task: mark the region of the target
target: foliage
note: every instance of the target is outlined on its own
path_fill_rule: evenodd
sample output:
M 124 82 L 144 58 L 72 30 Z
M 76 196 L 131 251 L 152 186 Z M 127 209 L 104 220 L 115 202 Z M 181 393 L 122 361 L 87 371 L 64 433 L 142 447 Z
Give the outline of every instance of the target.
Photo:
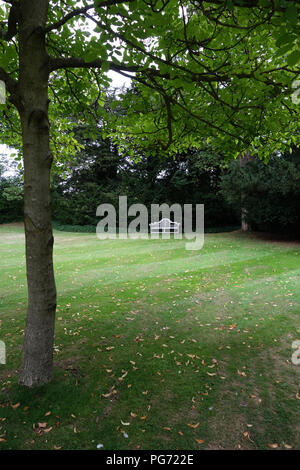
M 154 0 L 147 2 L 143 0 L 78 2 L 70 0 L 49 3 L 48 23 L 45 30 L 50 74 L 49 84 L 51 135 L 51 148 L 56 162 L 55 169 L 61 172 L 78 149 L 72 131 L 75 122 L 69 116 L 75 116 L 91 126 L 90 132 L 96 134 L 95 120 L 130 154 L 136 146 L 152 153 L 174 153 L 203 145 L 209 139 L 213 148 L 231 157 L 248 148 L 255 148 L 261 157 L 267 158 L 274 151 L 299 142 L 297 127 L 297 105 L 292 102 L 293 85 L 299 74 L 299 47 L 298 2 L 290 0 L 215 1 L 193 2 L 189 0 Z M 21 153 L 20 131 L 16 112 L 13 106 L 18 67 L 18 50 L 8 25 L 11 12 L 9 2 L 2 2 L 0 13 L 3 28 L 0 32 L 0 39 L 3 52 L 0 59 L 0 79 L 6 81 L 8 92 L 8 106 L 1 105 L 3 134 L 6 143 L 15 145 Z M 110 85 L 107 71 L 114 71 L 128 77 L 133 77 L 136 83 L 133 90 L 120 97 L 126 117 L 115 116 L 110 106 L 105 107 L 105 92 Z
M 299 150 L 294 150 L 293 154 L 287 153 L 283 155 L 279 153 L 273 155 L 267 166 L 257 158 L 249 162 L 242 168 L 238 162 L 230 162 L 230 171 L 222 177 L 221 184 L 221 192 L 226 201 L 240 214 L 241 208 L 241 194 L 243 194 L 243 206 L 247 212 L 247 220 L 254 230 L 296 232 L 300 235 L 300 155 Z
M 220 181 L 221 171 L 224 166 L 222 157 L 212 152 L 207 148 L 201 151 L 192 151 L 186 154 L 177 154 L 172 159 L 156 156 L 136 154 L 134 159 L 126 158 L 120 156 L 117 148 L 109 140 L 103 141 L 100 137 L 95 141 L 85 137 L 85 129 L 82 125 L 75 132 L 75 138 L 85 148 L 77 156 L 65 179 L 58 176 L 54 178 L 52 195 L 54 219 L 63 225 L 96 225 L 98 220 L 95 215 L 97 206 L 103 203 L 111 203 L 118 210 L 119 196 L 126 195 L 129 206 L 135 203 L 145 204 L 149 213 L 151 204 L 192 204 L 205 204 L 205 227 L 218 227 L 238 224 L 238 220 L 218 192 L 218 185 Z
M 22 218 L 23 214 L 23 184 L 18 176 L 4 176 L 5 170 L 2 163 L 0 163 L 0 223 L 14 222 Z

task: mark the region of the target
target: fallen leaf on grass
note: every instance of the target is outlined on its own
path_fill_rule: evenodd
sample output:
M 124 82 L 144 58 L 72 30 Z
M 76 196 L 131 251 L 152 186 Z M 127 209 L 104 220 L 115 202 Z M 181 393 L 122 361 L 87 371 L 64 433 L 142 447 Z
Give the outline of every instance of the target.
M 110 397 L 112 395 L 117 394 L 117 390 L 113 389 L 115 390 L 113 390 L 110 392 L 106 394 L 102 394 L 103 397 L 106 398 Z
M 41 428 L 46 428 L 47 427 L 47 423 L 38 423 L 38 427 Z
M 276 443 L 272 443 L 274 444 L 267 444 L 268 447 L 272 449 L 278 448 L 278 444 Z
M 195 441 L 199 444 L 205 443 L 204 442 L 204 440 L 195 438 Z
M 195 429 L 199 426 L 200 422 L 195 423 L 197 424 L 188 423 L 188 426 L 194 429 Z
M 246 373 L 239 370 L 237 370 L 237 374 L 242 376 L 245 377 L 246 375 Z
M 131 424 L 128 422 L 123 422 L 121 419 L 121 424 L 125 426 L 129 426 Z
M 248 431 L 244 431 L 246 432 L 243 432 L 243 435 L 246 439 L 247 437 L 249 441 L 253 442 L 253 441 L 250 437 L 250 433 Z
M 20 403 L 18 403 L 14 405 L 11 405 L 12 409 L 14 409 L 14 410 L 20 407 Z

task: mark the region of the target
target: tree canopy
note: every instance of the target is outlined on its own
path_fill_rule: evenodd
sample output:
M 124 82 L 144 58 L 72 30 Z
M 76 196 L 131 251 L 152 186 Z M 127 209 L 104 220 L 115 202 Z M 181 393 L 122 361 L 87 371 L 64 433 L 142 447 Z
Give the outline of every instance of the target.
M 130 153 L 133 145 L 156 152 L 190 148 L 207 141 L 232 157 L 250 147 L 266 157 L 273 151 L 298 142 L 297 104 L 292 102 L 293 86 L 299 74 L 299 2 L 285 0 L 227 1 L 153 0 L 149 1 L 140 0 L 70 1 L 49 2 L 45 29 L 47 66 L 50 73 L 49 86 L 52 151 L 62 161 L 78 149 L 72 133 L 66 132 L 72 128 L 71 115 L 106 124 L 118 142 Z M 18 1 L 11 0 L 4 3 L 0 10 L 1 29 L 0 33 L 2 52 L 0 59 L 0 79 L 5 81 L 11 103 L 17 104 L 17 89 L 19 56 L 16 36 L 17 30 Z M 105 107 L 105 92 L 110 83 L 106 73 L 110 70 L 135 79 L 134 89 L 123 97 L 124 117 L 112 120 L 111 106 Z M 6 140 L 15 144 L 20 133 L 14 110 L 3 110 L 3 124 L 9 131 Z

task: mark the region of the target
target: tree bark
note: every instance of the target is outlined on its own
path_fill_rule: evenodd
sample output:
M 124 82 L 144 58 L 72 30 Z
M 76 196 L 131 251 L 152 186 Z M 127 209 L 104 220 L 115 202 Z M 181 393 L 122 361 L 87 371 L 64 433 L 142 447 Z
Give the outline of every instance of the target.
M 244 206 L 244 201 L 246 197 L 246 193 L 242 191 L 241 196 L 241 231 L 245 232 L 247 231 L 251 231 L 251 227 L 248 221 L 247 220 L 247 210 Z M 254 159 L 254 158 L 253 154 L 252 156 L 249 150 L 247 150 L 244 152 L 245 153 L 240 155 L 240 167 L 243 168 L 247 165 L 248 162 Z
M 22 129 L 24 164 L 24 215 L 26 246 L 26 267 L 28 290 L 28 307 L 19 383 L 29 387 L 39 386 L 51 381 L 53 370 L 53 352 L 54 330 L 56 303 L 56 291 L 53 267 L 53 238 L 51 222 L 50 197 L 50 171 L 52 160 L 49 144 L 48 97 L 48 57 L 45 46 L 45 28 L 48 10 L 48 0 L 22 0 L 20 4 L 22 20 L 19 24 L 19 47 L 20 51 L 19 78 L 19 91 L 21 102 L 19 111 L 21 120 Z

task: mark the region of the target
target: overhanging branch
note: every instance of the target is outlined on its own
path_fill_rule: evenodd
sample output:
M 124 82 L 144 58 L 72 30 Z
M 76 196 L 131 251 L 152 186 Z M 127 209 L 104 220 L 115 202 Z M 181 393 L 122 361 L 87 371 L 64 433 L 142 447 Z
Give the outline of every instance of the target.
M 269 1 L 269 4 L 263 4 L 258 0 L 232 0 L 232 4 L 236 7 L 249 8 L 249 9 L 254 8 L 259 8 L 263 10 L 273 9 L 274 11 L 278 11 L 282 12 L 286 10 L 286 7 L 281 5 L 280 2 Z M 199 2 L 201 4 L 205 3 L 210 4 L 226 7 L 226 2 L 223 0 L 194 0 L 193 2 L 196 6 Z M 300 0 L 294 0 L 294 4 L 300 6 Z
M 52 31 L 56 29 L 58 29 L 72 19 L 77 17 L 83 15 L 95 7 L 98 8 L 110 6 L 124 3 L 124 0 L 103 0 L 105 1 L 100 1 L 95 4 L 97 2 L 94 2 L 83 7 L 75 9 L 66 15 L 59 21 L 53 24 L 46 27 L 45 31 L 46 33 Z M 129 3 L 133 1 L 134 0 L 130 0 L 125 3 Z
M 126 72 L 133 73 L 137 72 L 141 70 L 141 68 L 137 66 L 128 66 L 115 64 L 114 62 L 108 61 L 104 61 L 101 59 L 96 59 L 92 61 L 88 62 L 81 58 L 75 57 L 64 58 L 64 57 L 58 58 L 49 58 L 49 72 L 53 72 L 53 71 L 61 69 L 76 68 L 99 68 L 99 69 L 103 66 L 104 62 L 109 65 L 109 69 L 118 72 L 122 72 L 122 71 Z

